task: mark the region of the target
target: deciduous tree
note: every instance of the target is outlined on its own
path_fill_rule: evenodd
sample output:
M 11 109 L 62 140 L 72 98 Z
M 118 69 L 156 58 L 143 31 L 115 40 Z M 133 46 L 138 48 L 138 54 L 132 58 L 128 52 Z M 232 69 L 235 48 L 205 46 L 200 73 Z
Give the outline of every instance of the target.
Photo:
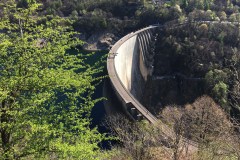
M 55 159 L 96 159 L 99 152 L 98 143 L 103 139 L 103 135 L 99 134 L 96 129 L 90 129 L 90 112 L 93 106 L 98 101 L 91 98 L 94 91 L 94 85 L 100 78 L 94 78 L 95 74 L 101 71 L 101 67 L 91 66 L 84 62 L 85 57 L 81 54 L 72 54 L 66 51 L 74 48 L 82 42 L 77 39 L 74 33 L 69 26 L 70 20 L 52 16 L 41 17 L 36 11 L 42 7 L 33 0 L 28 1 L 27 7 L 21 8 L 17 7 L 14 0 L 7 1 L 1 1 L 0 34 L 0 135 L 0 159 L 19 159 L 23 158 L 28 159 L 32 158 Z

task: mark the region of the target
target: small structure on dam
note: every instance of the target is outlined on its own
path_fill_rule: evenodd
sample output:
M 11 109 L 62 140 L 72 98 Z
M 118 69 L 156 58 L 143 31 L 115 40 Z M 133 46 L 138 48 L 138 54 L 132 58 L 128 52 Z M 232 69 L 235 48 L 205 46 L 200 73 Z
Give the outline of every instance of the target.
M 152 75 L 153 70 L 154 56 L 153 46 L 155 41 L 156 35 L 156 31 L 159 26 L 151 26 L 135 32 L 130 33 L 118 41 L 112 48 L 109 54 L 107 62 L 107 68 L 110 79 L 114 90 L 124 109 L 129 116 L 134 119 L 140 119 L 144 117 L 152 123 L 156 123 L 157 121 L 156 117 L 152 114 L 140 103 L 143 96 L 148 77 Z

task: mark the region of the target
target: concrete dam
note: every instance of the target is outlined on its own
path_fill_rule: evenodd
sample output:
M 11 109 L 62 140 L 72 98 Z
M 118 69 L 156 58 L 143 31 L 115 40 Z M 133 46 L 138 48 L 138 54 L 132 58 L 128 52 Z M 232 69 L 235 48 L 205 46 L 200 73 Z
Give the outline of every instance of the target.
M 191 89 L 192 91 L 199 90 L 198 84 L 201 84 L 204 78 L 200 77 L 189 77 L 179 72 L 172 74 L 156 74 L 152 71 L 161 70 L 167 70 L 168 68 L 162 65 L 154 66 L 154 58 L 159 60 L 160 59 L 165 62 L 167 62 L 172 59 L 160 57 L 155 56 L 155 52 L 156 40 L 160 35 L 158 37 L 159 32 L 165 28 L 170 29 L 174 29 L 190 24 L 231 24 L 235 25 L 235 22 L 215 21 L 189 21 L 187 20 L 179 24 L 177 21 L 172 21 L 168 22 L 163 25 L 153 25 L 128 34 L 119 40 L 112 48 L 109 53 L 107 63 L 107 68 L 111 83 L 114 90 L 122 106 L 127 114 L 132 118 L 136 120 L 144 118 L 152 123 L 156 123 L 157 119 L 150 111 L 150 107 L 142 104 L 149 104 L 143 102 L 149 98 L 145 91 L 157 90 L 156 89 L 160 90 L 162 96 L 167 97 L 168 94 L 164 93 L 168 90 L 171 91 L 170 85 L 181 90 L 185 91 L 179 95 L 175 94 L 173 97 L 177 99 L 176 97 L 180 97 L 180 99 L 184 99 L 181 96 L 185 94 L 193 97 L 193 101 L 198 95 L 191 95 L 195 94 L 189 91 L 179 88 L 184 85 L 186 89 L 189 85 L 190 80 L 192 84 Z M 150 86 L 147 83 L 151 82 L 151 80 L 157 82 L 165 79 L 169 79 L 169 83 L 163 83 L 159 85 L 160 83 L 153 84 L 153 88 L 146 88 Z M 180 78 L 181 84 L 177 82 Z M 188 98 L 188 102 L 192 102 Z M 163 103 L 162 100 L 158 102 Z M 152 96 L 153 98 L 156 94 Z
M 153 71 L 154 55 L 154 51 L 153 51 L 157 35 L 158 30 L 162 26 L 153 25 L 131 33 L 125 36 L 118 41 L 112 48 L 109 53 L 107 61 L 107 69 L 112 87 L 120 105 L 128 116 L 129 117 L 134 120 L 138 120 L 145 119 L 154 125 L 160 126 L 163 131 L 165 138 L 170 140 L 170 137 L 174 137 L 174 133 L 168 126 L 157 119 L 144 105 L 140 103 L 142 101 L 146 87 L 147 79 L 152 77 Z M 198 148 L 198 144 L 188 139 L 182 138 L 183 142 L 187 142 L 189 147 L 189 151 L 195 152 Z
M 154 54 L 152 44 L 153 46 L 156 36 L 156 31 L 159 26 L 151 26 L 131 33 L 127 35 L 118 41 L 112 48 L 108 56 L 107 64 L 107 68 L 111 83 L 114 90 L 122 106 L 128 115 L 133 119 L 138 120 L 144 118 L 154 124 L 157 123 L 157 118 L 146 109 L 140 102 L 143 97 L 143 94 L 148 77 L 152 75 L 153 69 L 153 60 Z
M 144 92 L 147 88 L 147 82 L 153 75 L 153 68 L 155 52 L 154 53 L 154 48 L 159 29 L 164 26 L 155 25 L 150 26 L 129 34 L 125 36 L 116 43 L 112 48 L 109 53 L 107 61 L 107 69 L 112 87 L 120 105 L 128 116 L 129 117 L 134 120 L 138 120 L 145 119 L 154 125 L 161 127 L 166 139 L 171 141 L 171 137 L 175 137 L 174 136 L 173 130 L 163 123 L 152 114 L 141 102 L 144 98 Z M 198 144 L 195 142 L 190 140 L 183 137 L 182 141 L 188 144 L 188 148 L 190 152 L 195 152 L 198 148 Z

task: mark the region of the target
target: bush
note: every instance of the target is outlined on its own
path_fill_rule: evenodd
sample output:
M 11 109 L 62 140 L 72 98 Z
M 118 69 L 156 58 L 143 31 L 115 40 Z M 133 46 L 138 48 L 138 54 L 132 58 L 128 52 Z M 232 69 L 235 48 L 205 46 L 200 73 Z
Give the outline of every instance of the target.
M 228 100 L 227 102 L 228 87 L 227 84 L 223 83 L 224 82 L 220 82 L 216 84 L 213 89 L 213 93 L 214 97 L 222 107 L 226 107 Z M 228 108 L 224 108 L 226 109 Z

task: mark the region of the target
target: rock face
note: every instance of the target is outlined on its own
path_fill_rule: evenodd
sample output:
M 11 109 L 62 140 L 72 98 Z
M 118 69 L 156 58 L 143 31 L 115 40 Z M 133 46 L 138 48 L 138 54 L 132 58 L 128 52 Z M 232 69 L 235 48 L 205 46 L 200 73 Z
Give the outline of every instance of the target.
M 111 33 L 104 32 L 102 33 L 98 33 L 91 35 L 89 38 L 85 39 L 87 38 L 82 38 L 82 41 L 83 39 L 86 43 L 83 46 L 84 49 L 87 50 L 91 51 L 104 50 L 110 50 L 110 49 L 112 46 L 119 38 L 115 36 L 115 35 Z
M 101 39 L 97 42 L 97 46 L 100 48 L 109 48 L 112 44 L 112 40 L 113 42 L 112 38 L 108 37 Z

